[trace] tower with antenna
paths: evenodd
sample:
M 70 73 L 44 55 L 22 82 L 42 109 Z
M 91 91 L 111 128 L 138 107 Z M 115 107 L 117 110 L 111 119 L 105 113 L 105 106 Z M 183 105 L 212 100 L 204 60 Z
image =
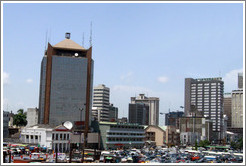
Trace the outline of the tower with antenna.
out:
M 92 22 L 91 20 L 90 29 L 90 42 L 89 40 L 90 44 L 90 47 L 92 47 Z

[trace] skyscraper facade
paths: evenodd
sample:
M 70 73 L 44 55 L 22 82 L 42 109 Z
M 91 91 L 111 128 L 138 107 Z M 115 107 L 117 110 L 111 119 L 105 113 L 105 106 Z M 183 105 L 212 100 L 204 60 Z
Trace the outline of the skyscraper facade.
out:
M 243 118 L 244 114 L 243 109 L 243 90 L 241 89 L 237 90 L 233 90 L 232 92 L 232 96 L 231 115 L 232 113 L 231 118 L 232 118 L 231 121 L 231 127 L 234 128 L 243 128 Z
M 168 126 L 174 126 L 178 127 L 179 122 L 179 118 L 183 117 L 184 113 L 185 112 L 179 111 L 175 112 L 170 112 L 165 114 L 165 125 Z
M 131 97 L 131 104 L 142 103 L 146 105 L 148 105 L 149 108 L 148 113 L 149 114 L 148 117 L 148 122 L 149 124 L 147 125 L 159 125 L 159 98 L 155 97 L 147 97 L 143 94 L 139 94 L 139 96 L 135 97 Z
M 112 122 L 116 122 L 118 119 L 118 107 L 116 107 L 112 104 L 110 104 L 109 109 L 109 121 Z
M 226 115 L 228 119 L 227 120 L 227 127 L 230 128 L 231 126 L 231 122 L 232 116 L 231 112 L 232 104 L 232 97 L 231 93 L 225 93 L 224 96 L 224 115 Z
M 40 88 L 39 105 L 39 123 L 44 124 L 48 124 L 52 126 L 56 126 L 66 121 L 70 121 L 73 123 L 76 121 L 84 121 L 87 130 L 90 123 L 90 115 L 92 94 L 93 76 L 93 69 L 92 48 L 86 49 L 81 46 L 70 39 L 70 33 L 66 33 L 66 39 L 53 46 L 49 43 L 41 64 Z
M 187 78 L 185 80 L 185 114 L 186 116 L 190 116 L 195 110 L 200 111 L 202 111 L 202 115 L 212 120 L 213 122 L 212 128 L 213 128 L 214 139 L 218 140 L 222 139 L 222 135 L 221 134 L 222 130 L 223 110 L 224 112 L 223 106 L 224 84 L 224 83 L 220 77 L 218 78 L 203 78 L 199 79 Z
M 101 112 L 100 113 L 98 112 L 97 115 L 100 115 L 98 121 L 109 121 L 109 109 L 110 89 L 103 84 L 97 85 L 99 86 L 94 87 L 93 98 L 93 107 L 97 108 L 97 110 Z
M 243 89 L 243 73 L 238 73 L 238 89 Z
M 128 116 L 129 116 L 128 120 L 129 118 L 129 123 L 138 123 L 140 125 L 148 125 L 149 123 L 149 106 L 148 104 L 140 103 L 136 103 L 134 104 L 129 104 L 129 111 Z

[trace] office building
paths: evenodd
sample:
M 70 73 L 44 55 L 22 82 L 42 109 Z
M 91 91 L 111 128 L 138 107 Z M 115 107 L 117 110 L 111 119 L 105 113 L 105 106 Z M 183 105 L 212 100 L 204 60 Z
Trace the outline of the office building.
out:
M 127 123 L 128 121 L 127 117 L 121 117 L 123 118 L 118 118 L 117 122 L 122 123 Z
M 112 149 L 116 150 L 118 148 L 124 149 L 125 148 L 134 148 L 141 149 L 144 145 L 145 133 L 144 126 L 136 124 L 128 123 L 107 122 L 106 122 L 99 122 L 100 137 L 101 137 L 100 143 L 101 149 L 107 150 Z
M 138 103 L 148 105 L 149 109 L 148 110 L 148 125 L 159 125 L 159 98 L 155 97 L 147 97 L 143 94 L 139 94 L 139 96 L 135 97 L 131 97 L 131 103 L 129 104 L 136 104 Z M 129 118 L 130 120 L 130 117 Z
M 243 73 L 238 73 L 238 89 L 243 89 Z
M 36 108 L 28 108 L 27 111 L 27 116 L 26 121 L 27 119 L 27 125 L 25 126 L 32 126 L 38 124 L 38 109 Z
M 198 117 L 192 116 L 194 117 L 181 117 L 180 120 L 179 128 L 181 136 L 182 144 L 188 144 L 194 145 L 196 139 L 198 143 L 201 140 L 206 140 L 204 139 L 211 141 L 215 139 L 215 140 L 218 138 L 214 138 L 212 134 L 212 120 L 207 119 L 209 118 L 200 117 L 202 116 Z
M 88 131 L 90 122 L 91 112 L 92 87 L 93 83 L 93 69 L 92 48 L 86 49 L 81 46 L 70 39 L 70 33 L 66 33 L 66 39 L 53 46 L 49 43 L 41 64 L 40 88 L 39 105 L 39 123 L 44 124 L 48 124 L 52 126 L 56 126 L 66 121 L 69 121 L 73 123 L 76 121 L 82 121 L 85 126 L 86 132 Z
M 223 106 L 224 83 L 220 77 L 218 78 L 204 78 L 198 79 L 186 78 L 185 81 L 185 116 L 189 116 L 193 115 L 194 111 L 196 110 L 202 113 L 203 116 L 207 117 L 213 121 L 213 134 L 215 135 L 216 141 L 223 139 L 221 134 L 222 128 L 223 110 Z
M 93 107 L 96 107 L 99 112 L 98 111 L 97 115 L 100 115 L 98 121 L 109 121 L 109 109 L 110 89 L 103 84 L 101 84 L 96 87 L 94 87 L 93 98 Z
M 3 138 L 7 138 L 9 135 L 9 124 L 8 126 L 10 118 L 9 117 L 9 112 L 3 111 Z
M 233 90 L 232 93 L 232 99 L 231 104 L 232 102 L 231 111 L 231 127 L 234 128 L 243 128 L 243 118 L 244 114 L 243 107 L 243 90 L 241 89 L 237 90 Z
M 140 125 L 148 125 L 149 123 L 149 106 L 148 104 L 140 103 L 136 103 L 134 104 L 129 104 L 129 114 L 128 112 L 129 119 L 129 123 L 138 123 Z
M 164 144 L 170 147 L 171 146 L 181 145 L 180 144 L 180 133 L 179 129 L 174 126 L 166 126 L 165 129 L 165 138 L 164 142 L 165 142 Z
M 224 115 L 226 115 L 228 119 L 227 122 L 227 127 L 231 128 L 229 127 L 231 127 L 231 123 L 232 113 L 231 115 L 232 102 L 231 104 L 232 98 L 231 93 L 224 93 Z
M 112 122 L 117 122 L 118 118 L 118 108 L 116 107 L 112 104 L 110 104 L 109 109 L 109 121 Z
M 162 146 L 165 142 L 166 137 L 165 139 L 166 134 L 165 132 L 166 126 L 153 126 L 151 125 L 146 128 L 145 129 L 145 136 L 146 134 L 145 141 L 147 146 L 149 145 Z
M 167 126 L 171 126 L 169 125 L 173 126 L 176 126 L 178 129 L 179 123 L 179 118 L 184 116 L 184 112 L 180 111 L 176 111 L 178 112 L 170 112 L 165 114 L 165 125 Z

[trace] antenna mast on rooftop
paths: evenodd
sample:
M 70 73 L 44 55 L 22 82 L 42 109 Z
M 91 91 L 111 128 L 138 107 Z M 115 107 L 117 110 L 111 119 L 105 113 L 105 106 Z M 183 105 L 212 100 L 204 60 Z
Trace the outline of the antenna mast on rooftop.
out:
M 83 32 L 82 45 L 84 48 L 84 32 Z
M 51 29 L 50 27 L 49 38 L 48 36 L 48 41 L 50 44 L 51 33 Z
M 46 52 L 47 46 L 47 42 L 48 30 L 46 30 L 45 45 L 44 48 L 44 54 Z
M 92 45 L 92 22 L 91 20 L 90 29 L 90 48 Z

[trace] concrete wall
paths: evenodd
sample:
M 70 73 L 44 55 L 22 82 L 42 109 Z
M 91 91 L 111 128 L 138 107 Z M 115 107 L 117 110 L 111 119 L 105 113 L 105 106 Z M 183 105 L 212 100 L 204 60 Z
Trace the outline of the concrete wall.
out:
M 164 142 L 164 140 L 165 132 L 159 128 L 154 126 L 150 126 L 145 129 L 146 134 L 148 132 L 154 132 L 155 134 L 155 138 L 156 146 L 162 146 Z

